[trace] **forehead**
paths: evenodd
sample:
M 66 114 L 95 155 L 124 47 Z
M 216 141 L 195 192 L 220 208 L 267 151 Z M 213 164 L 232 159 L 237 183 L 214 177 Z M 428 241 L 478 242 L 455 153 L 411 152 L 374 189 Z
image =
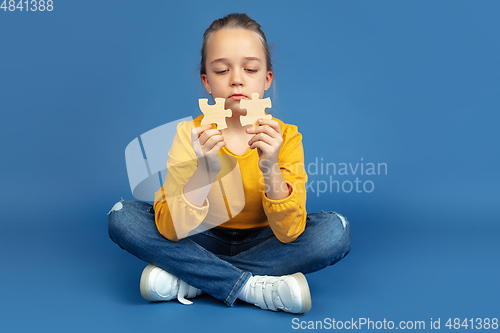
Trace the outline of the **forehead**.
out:
M 207 42 L 207 60 L 219 58 L 255 57 L 263 59 L 265 58 L 264 48 L 261 40 L 257 34 L 253 31 L 245 29 L 229 29 L 225 28 L 217 31 L 210 36 Z

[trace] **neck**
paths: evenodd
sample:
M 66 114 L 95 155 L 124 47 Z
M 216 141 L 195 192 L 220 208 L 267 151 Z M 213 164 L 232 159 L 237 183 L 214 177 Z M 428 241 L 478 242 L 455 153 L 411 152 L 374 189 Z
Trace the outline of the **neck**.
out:
M 245 131 L 247 127 L 248 126 L 244 127 L 241 125 L 240 119 L 241 115 L 237 114 L 233 114 L 231 117 L 227 117 L 226 120 L 227 128 L 223 130 L 229 133 L 233 133 L 237 134 L 242 133 L 246 133 Z

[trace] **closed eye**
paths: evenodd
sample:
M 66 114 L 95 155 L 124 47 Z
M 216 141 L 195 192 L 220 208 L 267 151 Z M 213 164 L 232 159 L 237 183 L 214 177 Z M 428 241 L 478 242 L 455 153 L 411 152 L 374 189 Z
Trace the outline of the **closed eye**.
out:
M 251 73 L 256 73 L 259 71 L 256 69 L 247 69 L 245 70 Z M 221 71 L 215 71 L 216 74 L 224 74 L 229 71 L 227 70 L 223 70 Z

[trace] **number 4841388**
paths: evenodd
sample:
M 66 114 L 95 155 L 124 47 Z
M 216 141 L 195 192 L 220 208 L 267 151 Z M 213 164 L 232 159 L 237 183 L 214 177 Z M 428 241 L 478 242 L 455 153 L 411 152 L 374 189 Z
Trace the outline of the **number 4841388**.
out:
M 6 11 L 24 11 L 22 10 L 29 11 L 53 11 L 53 0 L 44 1 L 46 0 L 21 0 L 17 2 L 17 5 L 15 0 L 4 0 L 0 8 Z
M 498 329 L 498 318 L 473 318 L 467 319 L 466 317 L 463 321 L 459 318 L 449 318 L 445 325 L 450 329 L 459 329 L 463 328 L 468 329 Z

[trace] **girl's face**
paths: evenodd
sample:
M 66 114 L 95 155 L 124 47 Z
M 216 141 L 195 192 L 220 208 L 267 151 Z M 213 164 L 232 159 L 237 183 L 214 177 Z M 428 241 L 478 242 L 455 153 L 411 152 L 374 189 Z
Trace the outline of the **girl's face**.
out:
M 245 115 L 247 110 L 240 110 L 239 106 L 241 99 L 249 99 L 252 93 L 258 93 L 260 98 L 263 97 L 265 89 L 269 88 L 271 84 L 273 76 L 273 71 L 267 71 L 265 52 L 261 40 L 255 32 L 243 29 L 221 29 L 211 35 L 207 43 L 206 52 L 206 74 L 202 74 L 201 78 L 208 92 L 212 93 L 213 98 L 221 97 L 226 99 L 225 109 L 231 109 L 234 115 Z

